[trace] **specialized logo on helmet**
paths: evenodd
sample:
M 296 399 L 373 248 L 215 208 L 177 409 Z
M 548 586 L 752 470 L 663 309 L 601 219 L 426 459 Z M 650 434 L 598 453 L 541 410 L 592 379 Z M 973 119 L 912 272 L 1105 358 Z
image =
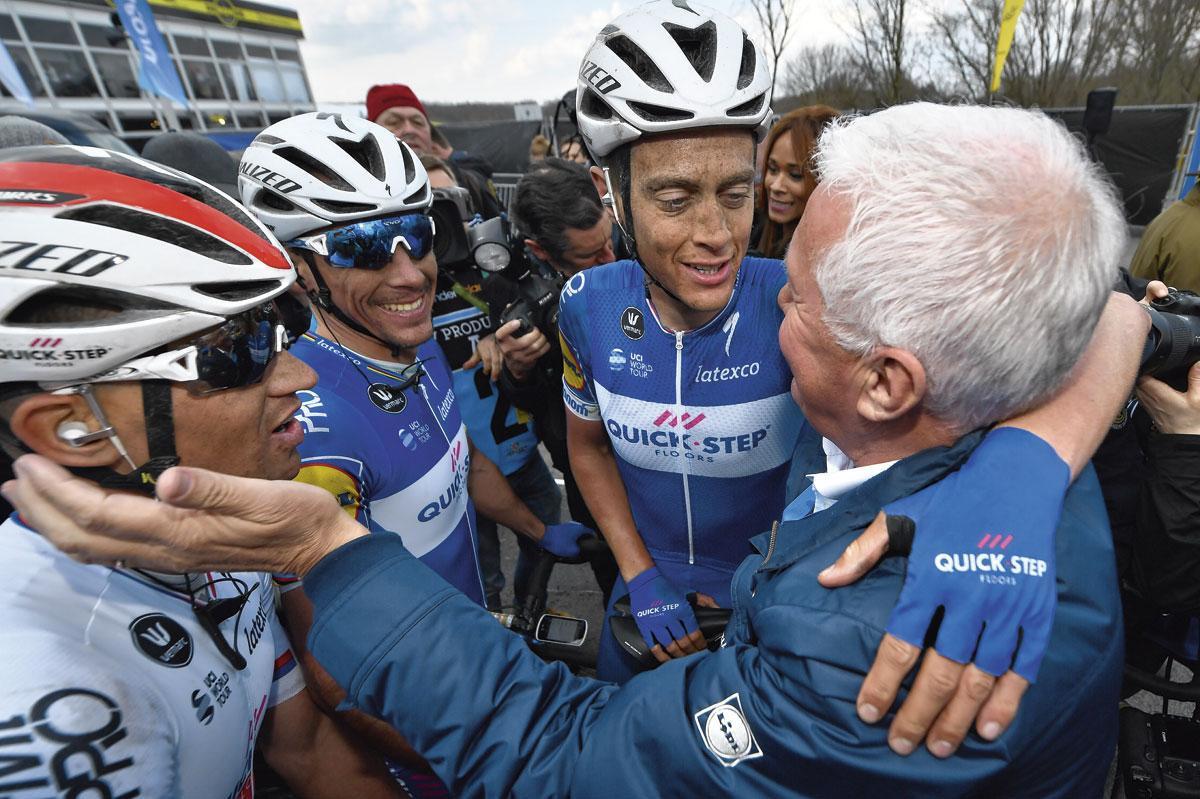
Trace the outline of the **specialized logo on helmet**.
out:
M 589 60 L 584 60 L 579 75 L 580 79 L 588 83 L 600 93 L 605 95 L 616 89 L 620 88 L 622 84 L 601 67 Z
M 266 167 L 248 162 L 243 160 L 239 166 L 239 173 L 281 194 L 288 194 L 301 188 L 300 184 Z
M 941 552 L 934 556 L 934 565 L 937 570 L 946 573 L 977 573 L 980 582 L 997 585 L 1016 585 L 1018 576 L 1041 578 L 1048 573 L 1048 565 L 1045 560 L 1023 556 L 1007 554 L 1003 551 L 1013 542 L 1013 535 L 987 533 L 978 541 L 976 552 L 952 553 Z
M 96 276 L 129 260 L 128 256 L 111 252 L 89 249 L 62 244 L 43 244 L 10 240 L 0 242 L 0 269 L 7 269 L 59 273 L 85 277 Z
M 694 720 L 704 746 L 726 767 L 733 767 L 745 760 L 761 757 L 763 753 L 750 728 L 740 701 L 740 693 L 736 693 L 694 714 Z

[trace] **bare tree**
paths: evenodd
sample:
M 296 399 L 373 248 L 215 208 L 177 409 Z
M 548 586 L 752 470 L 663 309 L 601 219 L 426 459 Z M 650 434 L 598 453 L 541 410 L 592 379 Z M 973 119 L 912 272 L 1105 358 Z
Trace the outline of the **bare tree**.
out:
M 906 38 L 906 17 L 910 7 L 910 0 L 854 0 L 855 16 L 851 32 L 854 41 L 853 50 L 855 61 L 861 74 L 868 82 L 875 95 L 876 104 L 886 105 L 902 101 L 907 78 L 906 69 L 911 47 Z
M 769 49 L 771 60 L 772 85 L 777 86 L 778 67 L 784 48 L 791 33 L 791 22 L 796 0 L 749 0 Z
M 1122 0 L 1118 19 L 1121 30 L 1119 63 L 1113 71 L 1112 81 L 1120 86 L 1123 97 L 1141 103 L 1194 102 L 1200 89 L 1200 5 L 1194 0 Z
M 832 43 L 826 45 L 801 47 L 792 59 L 787 62 L 780 80 L 779 95 L 774 105 L 776 111 L 785 111 L 789 108 L 820 103 L 830 105 L 845 110 L 870 107 L 875 104 L 873 94 L 865 89 L 866 85 L 852 52 L 843 45 Z

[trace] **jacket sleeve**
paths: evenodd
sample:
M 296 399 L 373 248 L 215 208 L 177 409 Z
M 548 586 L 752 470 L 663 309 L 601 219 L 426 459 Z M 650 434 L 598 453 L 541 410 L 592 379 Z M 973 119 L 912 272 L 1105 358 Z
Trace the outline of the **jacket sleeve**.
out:
M 902 759 L 886 748 L 886 725 L 867 727 L 855 718 L 854 699 L 865 668 L 847 668 L 843 663 L 864 654 L 861 624 L 809 608 L 783 607 L 764 610 L 785 615 L 768 626 L 781 632 L 754 647 L 743 643 L 669 663 L 620 687 L 571 675 L 563 665 L 543 663 L 516 637 L 406 553 L 396 538 L 372 536 L 358 540 L 327 557 L 305 580 L 317 611 L 309 640 L 315 655 L 348 692 L 347 705 L 385 719 L 406 736 L 457 796 L 565 797 L 671 795 L 721 795 L 717 789 L 753 796 L 962 796 L 1007 764 L 1005 747 L 970 740 L 951 766 L 934 760 L 924 749 Z M 801 657 L 804 648 L 824 638 L 822 658 Z M 380 607 L 395 608 L 397 616 L 377 612 Z

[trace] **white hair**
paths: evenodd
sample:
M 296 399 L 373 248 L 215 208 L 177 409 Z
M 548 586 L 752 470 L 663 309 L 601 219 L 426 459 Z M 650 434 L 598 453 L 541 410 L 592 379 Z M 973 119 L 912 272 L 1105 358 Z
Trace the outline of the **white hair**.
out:
M 861 356 L 880 346 L 895 346 L 915 354 L 927 372 L 926 410 L 962 431 L 1008 417 L 1047 398 L 1065 379 L 1088 343 L 1116 277 L 1126 224 L 1111 185 L 1064 127 L 1039 112 L 1010 108 L 913 103 L 834 123 L 821 136 L 815 156 L 823 187 L 848 203 L 850 220 L 847 232 L 813 269 L 825 305 L 824 320 L 839 345 Z

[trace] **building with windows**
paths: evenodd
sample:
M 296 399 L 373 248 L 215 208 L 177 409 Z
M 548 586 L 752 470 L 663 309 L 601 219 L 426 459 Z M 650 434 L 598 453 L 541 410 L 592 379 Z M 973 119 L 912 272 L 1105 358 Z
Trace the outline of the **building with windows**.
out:
M 137 81 L 137 57 L 108 0 L 0 0 L 0 36 L 34 97 L 37 109 L 80 112 L 94 117 L 120 135 L 147 133 L 174 127 L 211 133 L 236 129 L 253 130 L 315 107 L 299 47 L 303 34 L 298 14 L 292 9 L 241 0 L 148 0 L 191 104 L 186 110 L 140 91 Z M 25 107 L 0 87 L 0 113 L 22 111 Z

